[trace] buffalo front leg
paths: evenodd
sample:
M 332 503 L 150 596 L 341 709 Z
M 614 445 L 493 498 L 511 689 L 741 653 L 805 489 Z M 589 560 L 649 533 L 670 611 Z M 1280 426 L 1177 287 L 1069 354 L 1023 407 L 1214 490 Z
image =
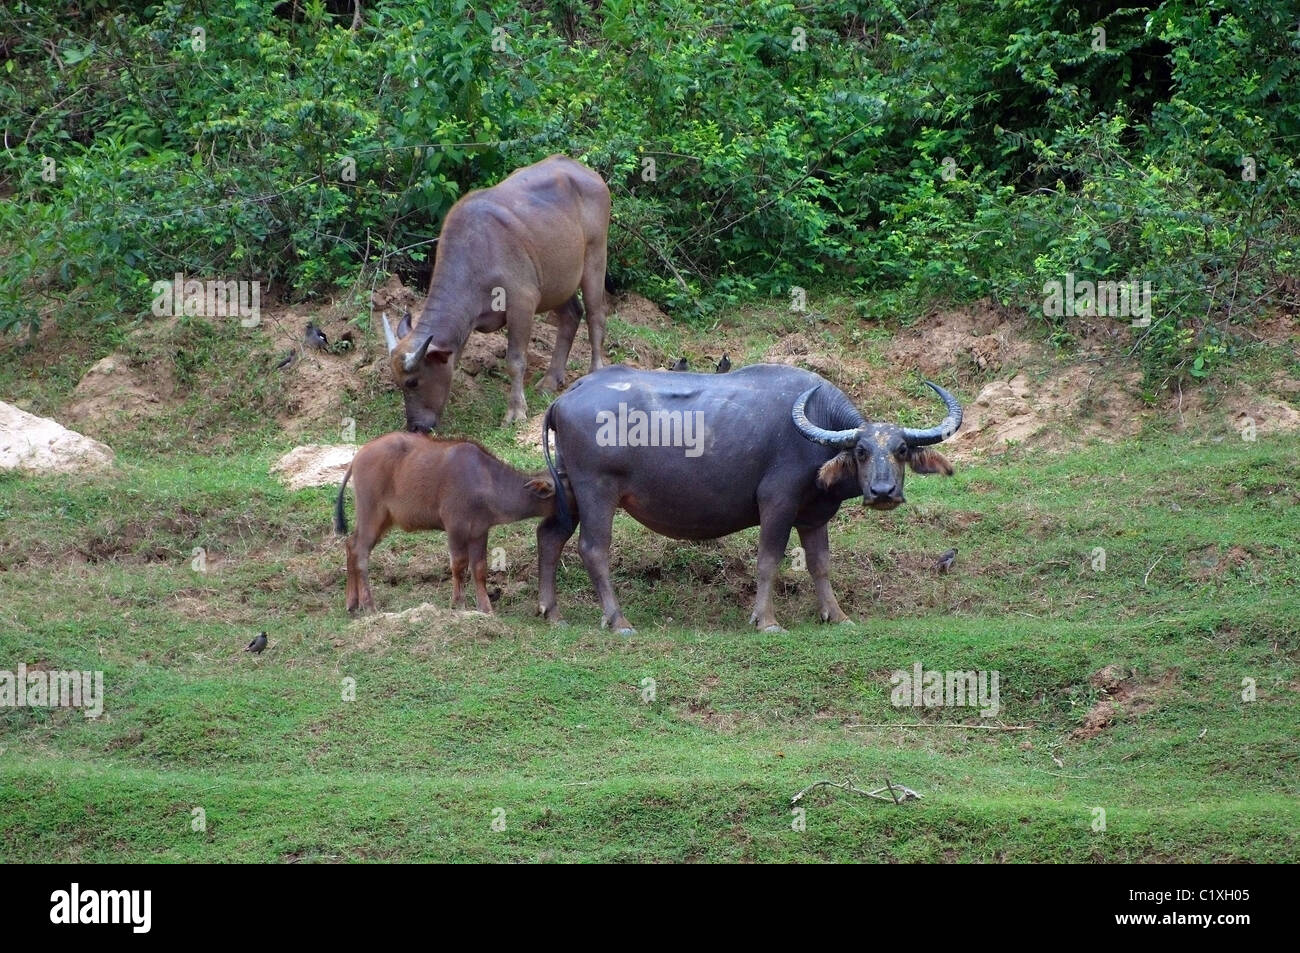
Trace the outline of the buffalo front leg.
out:
M 614 503 L 615 496 L 609 488 L 603 488 L 595 499 L 582 498 L 580 507 L 582 516 L 579 538 L 579 551 L 602 606 L 602 627 L 611 627 L 617 634 L 628 635 L 635 634 L 635 630 L 623 615 L 612 586 L 609 569 L 609 559 L 613 518 L 616 507 Z
M 808 570 L 813 579 L 817 597 L 820 617 L 824 622 L 837 623 L 850 621 L 848 617 L 840 608 L 832 589 L 829 578 L 830 553 L 827 524 L 812 528 L 799 528 L 800 541 L 805 553 Z
M 760 534 L 757 564 L 757 588 L 754 606 L 749 622 L 765 633 L 785 631 L 776 621 L 772 604 L 772 588 L 787 546 L 793 518 L 784 512 L 777 513 L 760 511 Z
M 530 342 L 536 303 L 535 296 L 525 300 L 517 291 L 507 303 L 507 333 L 508 337 L 507 360 L 510 376 L 510 392 L 507 412 L 504 422 L 506 426 L 526 420 L 527 409 L 524 391 L 524 382 L 527 360 L 527 350 Z
M 559 308 L 554 311 L 557 327 L 557 332 L 551 364 L 541 383 L 541 389 L 545 391 L 557 391 L 563 388 L 569 353 L 581 319 L 582 310 L 575 295 Z
M 571 520 L 566 522 L 558 514 L 539 523 L 537 530 L 537 542 L 539 558 L 539 612 L 546 620 L 554 622 L 560 621 L 556 592 L 556 576 L 558 563 L 565 545 L 577 527 Z

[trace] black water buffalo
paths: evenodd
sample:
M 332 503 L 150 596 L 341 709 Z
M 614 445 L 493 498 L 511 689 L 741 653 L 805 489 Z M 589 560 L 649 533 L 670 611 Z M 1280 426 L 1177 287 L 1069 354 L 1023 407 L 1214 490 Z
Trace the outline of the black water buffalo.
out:
M 929 447 L 950 437 L 962 424 L 962 405 L 944 389 L 927 381 L 948 410 L 940 424 L 922 430 L 866 421 L 842 392 L 814 373 L 786 365 L 759 364 L 723 375 L 641 370 L 620 366 L 606 367 L 579 380 L 550 407 L 544 419 L 543 450 L 557 486 L 561 473 L 570 481 L 579 514 L 562 507 L 538 529 L 541 613 L 556 619 L 555 572 L 560 553 L 581 518 L 580 553 L 603 607 L 603 623 L 623 632 L 632 631 L 619 606 L 610 581 L 608 561 L 614 511 L 620 507 L 656 533 L 679 539 L 711 539 L 760 525 L 757 591 L 751 621 L 764 630 L 778 630 L 771 602 L 772 584 L 794 527 L 798 529 L 824 622 L 846 621 L 830 586 L 827 523 L 844 501 L 860 496 L 874 509 L 890 509 L 903 502 L 904 465 L 919 473 L 953 473 L 947 459 Z M 553 429 L 557 454 L 552 462 L 548 438 Z

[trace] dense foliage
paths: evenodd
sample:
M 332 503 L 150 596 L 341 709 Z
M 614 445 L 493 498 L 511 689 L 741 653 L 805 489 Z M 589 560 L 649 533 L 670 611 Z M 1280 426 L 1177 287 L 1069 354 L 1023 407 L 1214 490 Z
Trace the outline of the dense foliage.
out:
M 0 330 L 35 324 L 44 313 L 113 316 L 147 309 L 152 282 L 182 271 L 188 276 L 258 279 L 295 298 L 330 291 L 390 270 L 421 278 L 442 216 L 460 194 L 552 152 L 569 152 L 601 171 L 615 195 L 610 267 L 618 279 L 690 316 L 756 296 L 787 296 L 792 285 L 853 296 L 865 318 L 914 312 L 937 298 L 959 301 L 987 296 L 1043 314 L 1043 284 L 1073 272 L 1083 279 L 1147 279 L 1154 288 L 1151 327 L 1135 336 L 1149 368 L 1205 374 L 1229 347 L 1231 326 L 1292 295 L 1297 246 L 1295 142 L 1300 142 L 1300 14 L 1260 0 L 1060 5 L 1051 0 L 740 2 L 612 0 L 363 2 L 358 24 L 351 1 L 207 3 L 14 0 L 0 30 L 4 273 L 0 275 Z

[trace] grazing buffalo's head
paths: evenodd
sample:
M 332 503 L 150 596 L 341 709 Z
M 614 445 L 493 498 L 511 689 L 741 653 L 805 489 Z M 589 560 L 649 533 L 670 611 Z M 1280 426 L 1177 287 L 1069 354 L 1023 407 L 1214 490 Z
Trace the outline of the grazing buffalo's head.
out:
M 811 423 L 805 413 L 806 403 L 819 387 L 808 390 L 795 402 L 792 412 L 793 421 L 802 435 L 815 442 L 842 451 L 821 467 L 818 474 L 818 484 L 825 489 L 845 477 L 856 475 L 861 487 L 865 505 L 878 509 L 892 509 L 905 501 L 903 490 L 906 465 L 921 474 L 938 473 L 953 474 L 952 466 L 944 456 L 929 447 L 950 437 L 961 425 L 963 413 L 960 403 L 948 392 L 934 383 L 925 381 L 942 398 L 948 414 L 938 425 L 926 429 L 906 428 L 891 424 L 866 422 L 839 391 L 830 399 L 830 418 L 854 424 L 846 429 L 828 430 Z
M 427 433 L 436 428 L 450 388 L 455 354 L 451 349 L 433 345 L 433 335 L 413 335 L 409 311 L 402 317 L 395 334 L 385 313 L 383 322 L 392 372 L 404 399 L 407 431 Z

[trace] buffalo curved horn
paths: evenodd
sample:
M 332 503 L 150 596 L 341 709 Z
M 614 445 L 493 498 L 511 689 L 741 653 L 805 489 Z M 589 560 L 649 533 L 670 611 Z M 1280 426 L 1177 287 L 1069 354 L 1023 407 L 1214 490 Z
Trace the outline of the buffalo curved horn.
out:
M 405 354 L 403 360 L 403 369 L 408 373 L 415 370 L 417 366 L 424 356 L 432 340 L 432 335 L 429 335 L 413 350 Z
M 391 326 L 386 311 L 382 316 L 382 320 L 387 346 L 388 353 L 391 354 L 397 349 L 397 339 Z
M 858 428 L 834 431 L 821 428 L 809 421 L 805 412 L 806 403 L 821 385 L 819 384 L 800 395 L 792 408 L 792 420 L 802 435 L 806 438 L 820 444 L 840 449 L 850 447 L 857 442 L 859 432 Z
M 927 380 L 923 382 L 936 392 L 947 408 L 947 416 L 936 426 L 927 429 L 903 428 L 903 438 L 908 447 L 919 447 L 935 444 L 946 440 L 960 428 L 963 418 L 963 408 L 954 396 L 938 385 Z

